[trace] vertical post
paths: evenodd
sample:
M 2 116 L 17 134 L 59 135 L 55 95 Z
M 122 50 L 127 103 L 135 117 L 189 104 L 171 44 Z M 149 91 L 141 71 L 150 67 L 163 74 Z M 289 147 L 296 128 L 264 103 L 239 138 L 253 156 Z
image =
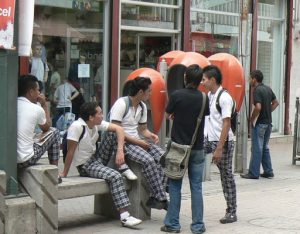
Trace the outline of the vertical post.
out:
M 235 159 L 234 172 L 240 172 L 246 173 L 247 165 L 247 153 L 248 133 L 247 114 L 247 110 L 246 105 L 242 105 L 238 119 L 238 124 L 236 140 Z M 244 77 L 246 78 L 248 73 L 249 67 L 249 62 L 248 58 L 250 53 L 248 35 L 248 19 L 249 5 L 248 1 L 243 1 L 243 4 L 241 6 L 241 17 L 240 30 L 239 39 L 240 43 L 239 44 L 239 48 L 240 60 L 243 66 L 244 70 Z M 246 96 L 248 92 L 247 87 L 247 83 L 245 86 L 245 90 Z
M 159 135 L 160 142 L 160 146 L 163 148 L 161 149 L 165 149 L 166 147 L 165 138 L 166 140 L 166 119 L 164 118 L 162 122 L 161 128 L 158 135 Z M 167 63 L 164 58 L 162 60 L 159 65 L 160 71 L 160 73 L 163 77 L 165 81 L 165 86 L 167 83 L 167 76 L 168 68 Z M 166 89 L 165 92 L 167 92 Z
M 18 62 L 18 57 L 17 50 L 6 50 L 0 49 L 0 69 L 1 73 L 0 86 L 0 127 L 1 131 L 0 138 L 0 170 L 4 170 L 6 174 L 7 181 L 7 185 L 6 190 L 7 194 L 18 194 L 17 171 L 17 114 L 17 104 L 16 100 L 17 94 L 17 87 L 18 69 L 19 71 Z M 17 45 L 18 43 L 18 20 L 14 20 L 14 44 Z M 18 0 L 15 3 L 15 19 L 18 19 Z
M 297 148 L 299 147 L 298 144 L 298 135 L 299 137 L 298 128 L 299 130 L 298 125 L 299 108 L 299 97 L 297 97 L 296 100 L 296 108 L 294 127 L 294 134 L 293 132 L 294 136 L 293 147 L 292 165 L 295 165 L 296 164 L 297 154 Z

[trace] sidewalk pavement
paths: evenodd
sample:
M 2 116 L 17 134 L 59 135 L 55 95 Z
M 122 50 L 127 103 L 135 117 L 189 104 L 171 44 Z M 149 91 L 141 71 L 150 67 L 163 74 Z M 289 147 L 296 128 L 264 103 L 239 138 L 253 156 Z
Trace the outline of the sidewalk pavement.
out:
M 203 185 L 204 203 L 205 207 L 204 214 L 204 218 L 207 234 L 274 234 L 293 234 L 300 233 L 300 164 L 292 166 L 292 150 L 293 146 L 292 142 L 281 142 L 275 140 L 270 145 L 273 166 L 275 177 L 271 179 L 260 178 L 259 180 L 249 180 L 240 178 L 238 173 L 235 174 L 237 189 L 238 221 L 231 224 L 220 224 L 219 219 L 225 215 L 225 202 L 222 191 L 218 170 L 213 164 L 211 170 L 211 181 L 205 181 Z M 135 229 L 123 228 L 118 220 L 108 220 L 104 218 L 93 214 L 93 196 L 59 201 L 59 233 L 64 234 L 83 234 L 100 233 L 113 234 L 117 233 L 128 234 L 136 234 L 141 233 L 145 234 L 164 233 L 160 231 L 166 211 L 152 210 L 151 220 L 145 221 Z M 182 227 L 181 234 L 191 233 L 189 226 L 191 222 L 190 196 L 188 179 L 184 178 L 180 219 Z M 249 162 L 250 152 L 248 152 L 248 160 Z

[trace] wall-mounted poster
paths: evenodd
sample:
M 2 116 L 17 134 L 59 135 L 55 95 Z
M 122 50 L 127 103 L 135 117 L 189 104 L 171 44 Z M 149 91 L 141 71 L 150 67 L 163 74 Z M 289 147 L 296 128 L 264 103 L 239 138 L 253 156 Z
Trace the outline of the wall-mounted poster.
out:
M 14 49 L 13 42 L 14 22 L 15 1 L 16 0 L 1 0 L 0 3 L 0 48 L 9 49 Z

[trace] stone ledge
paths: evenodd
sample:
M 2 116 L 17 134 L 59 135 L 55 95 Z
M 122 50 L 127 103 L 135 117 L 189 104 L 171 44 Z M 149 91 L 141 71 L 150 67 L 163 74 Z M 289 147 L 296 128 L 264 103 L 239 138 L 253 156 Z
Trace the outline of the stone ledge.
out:
M 58 200 L 61 200 L 71 198 L 86 196 L 98 194 L 103 194 L 110 193 L 110 190 L 108 185 L 105 180 L 87 177 L 73 176 L 65 178 L 64 177 L 62 183 L 58 185 Z M 125 179 L 124 178 L 124 184 L 127 191 L 131 188 L 131 182 L 130 182 Z

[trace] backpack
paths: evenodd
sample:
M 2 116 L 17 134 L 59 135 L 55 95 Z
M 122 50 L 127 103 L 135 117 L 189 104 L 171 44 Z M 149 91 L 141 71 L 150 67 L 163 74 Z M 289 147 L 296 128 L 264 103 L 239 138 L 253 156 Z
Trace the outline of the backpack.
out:
M 233 105 L 231 113 L 231 127 L 232 131 L 235 135 L 236 132 L 237 126 L 237 117 L 238 113 L 236 109 L 236 104 L 235 100 L 231 97 L 233 101 Z M 224 91 L 227 92 L 227 90 L 223 89 L 219 92 L 219 93 L 216 100 L 216 108 L 220 114 L 221 115 L 222 115 L 221 108 L 219 102 L 220 97 L 221 95 Z
M 67 131 L 66 131 L 63 136 L 62 141 L 62 149 L 63 157 L 63 161 L 64 163 L 67 155 L 68 148 L 67 141 Z M 79 144 L 85 133 L 85 128 L 82 124 L 82 127 L 83 129 L 78 141 L 78 145 Z

